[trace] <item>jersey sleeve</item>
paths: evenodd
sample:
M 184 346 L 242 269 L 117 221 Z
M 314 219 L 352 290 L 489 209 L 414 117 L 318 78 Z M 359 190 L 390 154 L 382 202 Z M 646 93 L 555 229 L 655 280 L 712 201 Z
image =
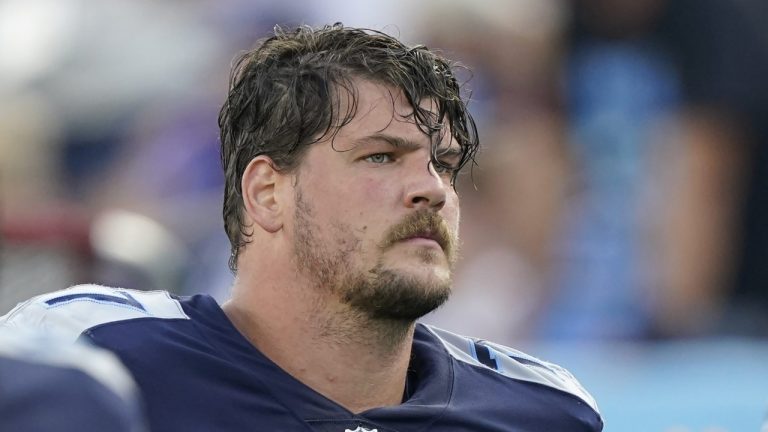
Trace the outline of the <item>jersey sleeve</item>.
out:
M 508 378 L 540 384 L 572 395 L 578 398 L 588 405 L 595 413 L 600 414 L 596 401 L 569 371 L 555 364 L 547 362 L 517 350 L 498 344 L 478 339 L 458 335 L 451 332 L 430 326 L 426 326 L 431 332 L 439 338 L 448 352 L 459 361 L 491 369 Z
M 58 336 L 70 340 L 76 340 L 85 330 L 111 322 L 150 318 L 188 319 L 179 302 L 164 291 L 142 291 L 108 287 L 97 285 L 80 285 L 74 287 L 38 296 L 21 303 L 4 316 L 0 317 L 0 327 L 23 329 L 49 333 L 54 333 Z

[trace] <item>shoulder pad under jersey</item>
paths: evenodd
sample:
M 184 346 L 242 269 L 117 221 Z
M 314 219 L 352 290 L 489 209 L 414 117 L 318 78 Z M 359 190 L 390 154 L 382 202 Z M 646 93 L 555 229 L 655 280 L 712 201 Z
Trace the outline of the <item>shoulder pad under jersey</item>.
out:
M 541 360 L 517 350 L 498 344 L 478 339 L 461 336 L 429 325 L 424 326 L 440 340 L 448 352 L 455 358 L 460 361 L 481 367 L 490 369 L 502 375 L 513 379 L 541 384 L 574 395 L 589 405 L 595 412 L 599 412 L 595 399 L 587 392 L 571 373 L 558 365 Z
M 73 340 L 77 339 L 83 331 L 99 325 L 119 321 L 147 318 L 189 319 L 178 301 L 173 299 L 167 291 L 143 291 L 108 287 L 97 285 L 79 285 L 70 288 L 38 296 L 19 304 L 7 314 L 0 318 L 0 327 L 18 327 L 37 331 L 54 332 L 60 336 Z

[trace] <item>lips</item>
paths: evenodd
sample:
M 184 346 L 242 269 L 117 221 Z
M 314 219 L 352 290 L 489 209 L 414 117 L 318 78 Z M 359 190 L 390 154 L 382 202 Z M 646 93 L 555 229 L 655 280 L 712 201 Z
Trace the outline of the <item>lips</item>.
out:
M 402 240 L 419 239 L 425 239 L 434 241 L 439 244 L 442 249 L 446 249 L 446 240 L 441 236 L 436 233 L 430 232 L 420 232 L 410 235 Z

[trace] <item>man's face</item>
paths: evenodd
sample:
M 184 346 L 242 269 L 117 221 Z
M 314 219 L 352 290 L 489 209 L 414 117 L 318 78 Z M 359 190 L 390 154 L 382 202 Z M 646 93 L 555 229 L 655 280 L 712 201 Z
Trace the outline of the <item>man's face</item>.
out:
M 294 240 L 296 266 L 319 287 L 358 312 L 377 319 L 414 320 L 441 305 L 450 293 L 451 271 L 456 258 L 458 244 L 459 202 L 451 183 L 451 171 L 438 168 L 431 163 L 431 141 L 414 123 L 411 106 L 395 88 L 357 79 L 358 101 L 356 114 L 350 123 L 341 128 L 336 136 L 312 145 L 307 151 L 296 173 L 294 223 L 289 229 Z M 441 161 L 454 167 L 460 159 L 459 146 L 446 132 L 438 146 Z

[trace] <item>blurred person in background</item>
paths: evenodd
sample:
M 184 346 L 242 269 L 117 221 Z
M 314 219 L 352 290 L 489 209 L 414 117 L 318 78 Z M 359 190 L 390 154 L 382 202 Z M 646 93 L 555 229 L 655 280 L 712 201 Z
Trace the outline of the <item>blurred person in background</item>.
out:
M 714 267 L 722 276 L 674 290 L 663 322 L 674 326 L 667 334 L 699 334 L 713 331 L 718 334 L 766 337 L 768 333 L 768 265 L 768 228 L 765 222 L 768 218 L 768 124 L 765 120 L 768 116 L 768 33 L 764 25 L 768 17 L 768 3 L 758 0 L 741 0 L 696 2 L 688 0 L 669 3 L 663 33 L 678 61 L 686 97 L 686 126 L 691 142 L 698 141 L 698 150 L 692 157 L 689 184 L 703 206 L 688 209 L 684 216 L 694 223 L 709 211 L 726 232 L 711 242 L 712 254 L 726 257 L 721 264 Z M 707 272 L 708 263 L 702 260 L 696 263 L 697 249 L 708 246 L 695 239 L 707 235 L 706 227 L 696 231 L 688 230 L 688 261 L 691 271 Z M 688 322 L 677 323 L 678 318 L 687 316 Z M 712 313 L 697 314 L 696 309 Z
M 305 26 L 289 31 L 280 30 L 235 61 L 230 91 L 219 117 L 225 178 L 224 223 L 231 245 L 230 267 L 236 275 L 231 297 L 222 307 L 211 296 L 175 297 L 164 291 L 142 291 L 86 285 L 39 296 L 19 306 L 0 319 L 8 327 L 35 327 L 62 332 L 72 339 L 83 338 L 116 353 L 134 375 L 146 400 L 150 425 L 156 430 L 241 430 L 256 426 L 272 430 L 305 429 L 329 431 L 426 430 L 602 431 L 602 420 L 593 399 L 566 370 L 504 346 L 415 323 L 420 318 L 446 301 L 452 289 L 452 272 L 458 248 L 459 199 L 453 186 L 463 167 L 472 163 L 480 141 L 450 62 L 422 46 L 409 47 L 386 34 L 335 25 L 315 29 Z
M 209 2 L 194 2 L 181 9 L 177 4 L 142 1 L 114 1 L 91 4 L 78 0 L 5 1 L 0 4 L 0 43 L 6 50 L 0 63 L 0 91 L 3 95 L 0 131 L 0 217 L 4 239 L 0 275 L 0 305 L 7 308 L 26 297 L 53 289 L 57 285 L 97 279 L 104 283 L 137 285 L 181 291 L 188 252 L 199 240 L 184 237 L 191 229 L 167 205 L 178 200 L 180 209 L 205 196 L 212 181 L 204 173 L 218 169 L 215 157 L 201 164 L 199 154 L 215 155 L 216 125 L 196 120 L 195 137 L 182 145 L 168 130 L 187 127 L 197 113 L 215 105 L 224 85 L 216 93 L 202 84 L 222 81 L 205 79 L 211 71 L 210 61 L 225 65 L 234 52 L 209 13 Z M 151 148 L 155 164 L 133 171 L 140 184 L 124 181 L 123 174 Z M 215 225 L 216 211 L 201 212 L 197 207 L 196 233 L 210 232 Z M 176 179 L 181 165 L 200 174 L 182 188 L 167 179 L 172 174 Z M 158 142 L 187 156 L 171 166 L 169 158 L 152 147 Z M 166 122 L 163 128 L 148 118 Z M 152 143 L 140 146 L 135 143 L 144 141 Z
M 81 0 L 5 0 L 0 3 L 0 41 L 4 54 L 0 63 L 0 235 L 0 308 L 7 309 L 25 298 L 69 284 L 98 280 L 102 284 L 186 292 L 207 290 L 223 300 L 233 277 L 226 267 L 227 237 L 221 233 L 217 208 L 223 184 L 217 153 L 218 139 L 214 118 L 226 85 L 228 63 L 239 49 L 270 29 L 274 22 L 293 22 L 302 1 L 287 1 L 277 5 L 268 2 L 214 1 L 202 0 L 187 3 L 119 0 L 92 4 Z
M 765 218 L 764 155 L 768 136 L 763 125 L 768 103 L 768 89 L 763 78 L 768 68 L 768 38 L 760 23 L 768 16 L 764 1 L 620 1 L 582 0 L 575 3 L 568 68 L 568 99 L 574 142 L 580 149 L 579 160 L 591 188 L 593 216 L 583 220 L 581 241 L 571 243 L 582 252 L 571 255 L 572 269 L 563 275 L 568 284 L 593 274 L 602 277 L 563 287 L 562 304 L 556 307 L 562 320 L 556 334 L 580 336 L 600 335 L 607 328 L 617 336 L 646 337 L 674 337 L 729 333 L 765 335 L 768 306 L 765 294 Z M 586 307 L 585 294 L 594 293 L 593 306 Z
M 8 329 L 0 326 L 0 430 L 7 431 L 40 432 L 147 432 L 136 386 L 129 374 L 112 353 L 83 344 L 63 343 L 54 337 Z
M 660 147 L 653 132 L 664 118 L 674 111 L 678 98 L 675 77 L 670 66 L 647 35 L 657 21 L 655 1 L 621 2 L 584 2 L 573 2 L 573 16 L 567 33 L 562 72 L 564 81 L 564 105 L 573 187 L 564 207 L 562 232 L 558 240 L 549 316 L 538 330 L 540 338 L 581 340 L 645 338 L 653 326 L 654 303 L 648 282 L 658 269 L 647 262 L 645 252 L 648 222 L 645 212 L 650 204 L 645 201 L 656 166 L 651 163 L 651 155 Z M 602 33 L 602 24 L 614 31 L 609 34 Z

